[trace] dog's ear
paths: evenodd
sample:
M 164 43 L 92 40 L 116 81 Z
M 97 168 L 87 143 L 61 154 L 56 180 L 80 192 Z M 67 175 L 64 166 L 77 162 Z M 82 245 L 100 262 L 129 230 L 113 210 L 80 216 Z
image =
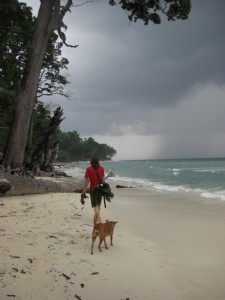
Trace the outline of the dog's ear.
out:
M 115 224 L 119 222 L 117 221 L 112 221 L 106 220 L 106 222 L 113 222 Z

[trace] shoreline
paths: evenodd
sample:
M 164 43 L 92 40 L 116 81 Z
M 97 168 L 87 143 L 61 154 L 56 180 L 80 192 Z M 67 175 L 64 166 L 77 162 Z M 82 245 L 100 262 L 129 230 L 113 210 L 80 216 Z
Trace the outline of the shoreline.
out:
M 107 203 L 107 208 L 102 207 L 102 218 L 119 221 L 114 231 L 114 246 L 100 253 L 97 247 L 98 243 L 98 238 L 94 246 L 94 255 L 90 254 L 93 213 L 89 198 L 83 207 L 80 202 L 80 193 L 54 193 L 5 197 L 0 197 L 1 241 L 1 248 L 0 299 L 10 299 L 10 295 L 17 299 L 25 300 L 32 299 L 36 300 L 43 299 L 71 299 L 94 300 L 102 299 L 115 300 L 137 299 L 142 300 L 172 300 L 176 299 L 189 300 L 223 300 L 225 296 L 225 259 L 224 255 L 225 243 L 225 207 L 224 203 L 214 205 L 204 203 L 195 199 L 177 197 L 147 190 L 134 188 L 116 189 L 114 181 L 109 179 L 109 183 L 115 195 L 111 203 Z

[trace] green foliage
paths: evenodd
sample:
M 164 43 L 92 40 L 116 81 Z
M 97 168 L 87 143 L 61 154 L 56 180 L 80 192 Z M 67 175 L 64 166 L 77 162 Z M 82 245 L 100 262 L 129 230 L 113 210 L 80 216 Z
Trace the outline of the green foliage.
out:
M 47 49 L 45 55 L 43 63 L 39 81 L 39 85 L 37 93 L 37 97 L 46 96 L 51 96 L 57 94 L 65 97 L 70 99 L 70 95 L 64 91 L 65 85 L 70 84 L 66 77 L 60 74 L 61 70 L 68 69 L 67 66 L 69 62 L 67 58 L 61 57 L 61 50 L 63 43 L 58 41 L 58 34 L 53 33 L 49 41 Z
M 34 147 L 39 143 L 43 136 L 46 131 L 51 119 L 51 114 L 48 107 L 45 106 L 42 102 L 38 101 L 35 106 L 34 112 L 33 123 L 33 147 Z
M 27 7 L 25 3 L 20 3 L 15 0 L 1 0 L 0 11 L 0 41 L 1 39 L 0 48 L 0 63 L 1 67 L 0 72 L 0 85 L 11 90 L 17 91 L 22 76 L 25 63 L 29 49 L 28 45 L 29 45 L 32 35 L 33 23 L 33 19 L 31 11 L 31 8 Z
M 0 133 L 0 152 L 3 152 L 9 131 L 10 126 L 15 109 L 15 98 L 23 72 L 28 50 L 28 45 L 32 35 L 33 21 L 31 9 L 24 4 L 14 0 L 1 0 L 0 7 L 0 66 Z
M 6 89 L 2 87 L 0 87 L 0 152 L 2 152 L 3 153 L 8 134 L 9 134 L 9 130 L 13 113 L 15 108 L 15 95 L 13 91 L 9 91 Z
M 122 9 L 126 11 L 128 15 L 128 19 L 132 22 L 136 22 L 138 20 L 142 20 L 146 26 L 149 22 L 153 22 L 155 24 L 161 24 L 161 19 L 160 15 L 165 15 L 169 21 L 174 21 L 178 19 L 184 20 L 187 19 L 191 9 L 191 0 L 132 0 L 122 0 L 118 1 L 114 0 L 109 0 L 109 4 L 112 5 L 120 4 Z
M 115 149 L 105 144 L 100 144 L 90 137 L 87 139 L 82 139 L 76 131 L 71 132 L 59 132 L 57 137 L 59 141 L 59 148 L 58 161 L 63 162 L 68 162 L 84 160 L 88 160 L 91 156 L 96 155 L 102 160 L 110 160 L 116 153 Z

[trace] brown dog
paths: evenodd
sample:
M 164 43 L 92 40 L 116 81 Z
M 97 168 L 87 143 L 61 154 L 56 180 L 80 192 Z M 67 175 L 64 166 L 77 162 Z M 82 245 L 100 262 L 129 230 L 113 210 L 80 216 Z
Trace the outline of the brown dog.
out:
M 106 220 L 106 223 L 99 223 L 97 224 L 96 222 L 98 215 L 97 213 L 94 217 L 94 226 L 92 234 L 92 239 L 91 254 L 93 254 L 93 249 L 94 243 L 98 235 L 99 237 L 99 243 L 98 247 L 101 252 L 102 252 L 101 248 L 101 244 L 103 241 L 104 239 L 105 249 L 108 249 L 106 242 L 106 237 L 110 236 L 111 245 L 113 245 L 112 241 L 113 239 L 113 234 L 116 222 L 114 221 L 110 221 Z

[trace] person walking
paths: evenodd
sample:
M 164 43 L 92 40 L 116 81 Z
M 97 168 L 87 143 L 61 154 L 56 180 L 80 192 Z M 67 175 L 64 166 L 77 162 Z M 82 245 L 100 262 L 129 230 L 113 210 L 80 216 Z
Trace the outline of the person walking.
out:
M 93 156 L 90 161 L 91 166 L 87 167 L 85 173 L 85 181 L 83 193 L 86 194 L 88 187 L 90 187 L 90 192 L 91 204 L 94 209 L 95 215 L 95 217 L 97 213 L 97 223 L 101 223 L 102 222 L 100 213 L 102 198 L 102 193 L 98 190 L 98 186 L 100 182 L 104 181 L 105 176 L 104 169 L 99 163 L 99 160 L 97 156 Z

